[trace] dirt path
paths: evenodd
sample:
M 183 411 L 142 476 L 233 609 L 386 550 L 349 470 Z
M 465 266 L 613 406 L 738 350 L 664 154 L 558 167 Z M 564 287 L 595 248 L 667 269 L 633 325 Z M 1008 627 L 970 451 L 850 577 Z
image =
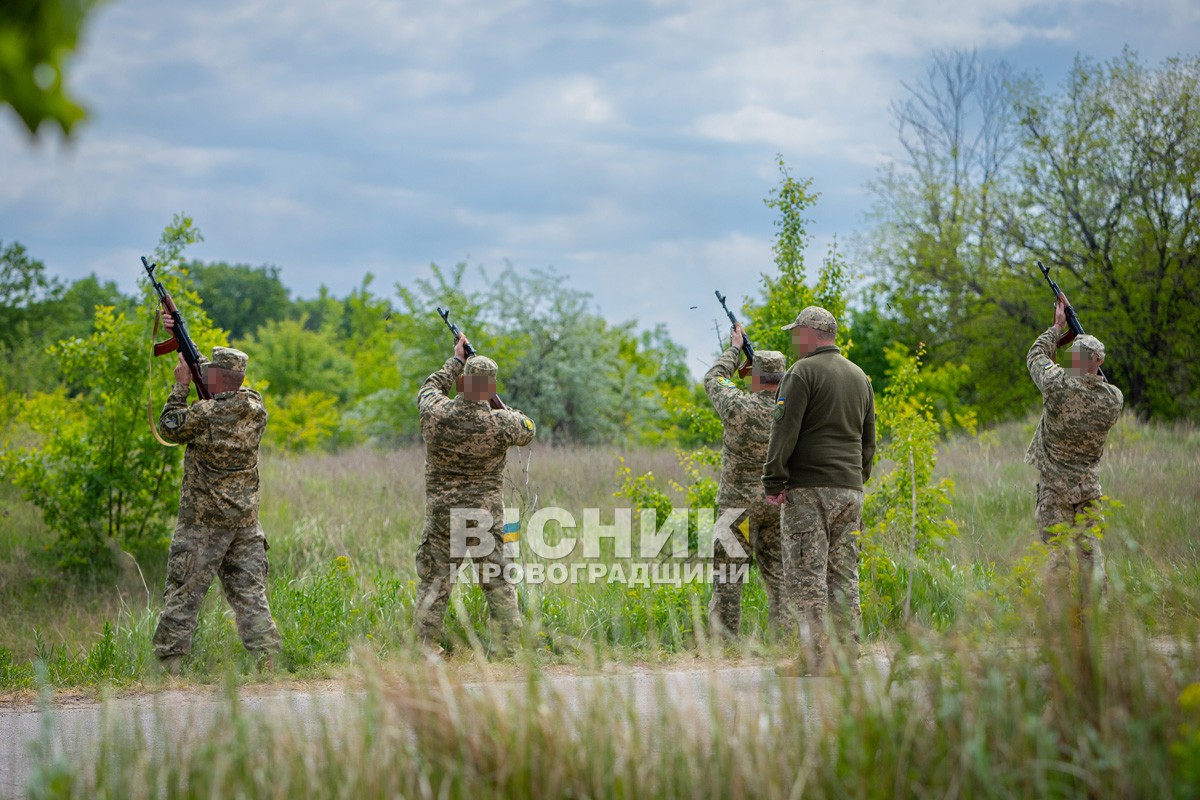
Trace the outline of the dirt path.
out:
M 100 737 L 112 724 L 132 737 L 139 730 L 147 742 L 163 741 L 179 730 L 207 727 L 225 700 L 222 688 L 167 689 L 153 693 L 128 695 L 102 703 L 69 694 L 61 697 L 44 713 L 28 702 L 10 702 L 0 707 L 0 798 L 23 798 L 38 762 L 33 749 L 36 742 L 48 743 L 54 753 L 70 761 L 94 751 Z M 547 686 L 564 698 L 569 709 L 598 692 L 610 693 L 616 703 L 631 701 L 641 716 L 650 716 L 663 701 L 678 707 L 709 708 L 716 694 L 742 705 L 766 703 L 779 692 L 792 693 L 815 710 L 831 697 L 838 681 L 825 678 L 780 678 L 770 666 L 760 664 L 745 666 L 706 665 L 700 668 L 672 668 L 622 667 L 620 672 L 586 675 L 549 671 L 543 676 Z M 350 681 L 333 681 L 314 684 L 249 686 L 239 689 L 239 705 L 249 713 L 287 713 L 317 725 L 321 719 L 336 718 L 339 709 L 358 700 L 365 690 Z M 512 673 L 492 683 L 462 682 L 463 690 L 479 692 L 490 688 L 503 692 L 525 692 L 525 684 L 519 674 Z M 865 671 L 886 670 L 886 659 L 878 655 L 864 658 L 859 667 Z

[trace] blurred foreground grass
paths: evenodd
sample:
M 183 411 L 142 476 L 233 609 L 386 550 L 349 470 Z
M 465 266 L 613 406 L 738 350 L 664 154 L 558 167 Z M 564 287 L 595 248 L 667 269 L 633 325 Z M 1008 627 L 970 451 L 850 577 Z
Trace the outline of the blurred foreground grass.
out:
M 270 798 L 675 797 L 819 798 L 990 797 L 1194 798 L 1200 790 L 1200 661 L 1194 641 L 1167 645 L 1148 637 L 1139 621 L 1118 610 L 1073 629 L 1033 612 L 1021 648 L 924 633 L 899 637 L 892 659 L 872 659 L 827 678 L 793 679 L 759 672 L 752 692 L 717 669 L 657 676 L 647 689 L 620 677 L 584 680 L 556 677 L 534 662 L 524 665 L 524 680 L 505 684 L 486 681 L 491 667 L 481 656 L 472 685 L 462 685 L 446 667 L 407 659 L 382 665 L 365 655 L 366 689 L 323 704 L 296 697 L 294 705 L 248 710 L 232 684 L 225 700 L 192 725 L 161 701 L 149 723 L 130 725 L 114 712 L 93 753 L 68 759 L 54 756 L 53 731 L 45 731 L 28 792 L 37 798 L 242 797 Z

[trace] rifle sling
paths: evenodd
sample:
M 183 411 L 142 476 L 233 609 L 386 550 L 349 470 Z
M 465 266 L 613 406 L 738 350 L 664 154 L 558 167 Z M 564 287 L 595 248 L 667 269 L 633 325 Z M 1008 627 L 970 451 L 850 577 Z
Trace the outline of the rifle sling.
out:
M 164 342 L 155 344 L 149 357 L 149 366 L 147 388 L 147 408 L 149 425 L 154 438 L 161 444 L 168 447 L 175 447 L 179 444 L 166 441 L 158 432 L 153 412 L 154 410 L 152 395 L 154 358 L 159 354 L 159 346 L 167 344 Z M 161 316 L 161 309 L 155 309 L 154 328 L 151 339 L 154 340 L 158 333 Z M 177 345 L 176 341 L 173 337 L 169 341 Z M 163 352 L 169 352 L 175 348 L 167 348 Z

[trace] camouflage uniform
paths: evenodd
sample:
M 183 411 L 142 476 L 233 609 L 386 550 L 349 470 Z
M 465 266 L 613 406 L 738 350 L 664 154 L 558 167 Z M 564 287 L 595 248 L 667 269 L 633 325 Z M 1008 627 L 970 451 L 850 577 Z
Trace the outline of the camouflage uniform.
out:
M 1065 525 L 1073 529 L 1066 540 L 1067 547 L 1057 547 L 1052 554 L 1050 568 L 1052 582 L 1062 587 L 1068 581 L 1071 568 L 1070 549 L 1078 550 L 1081 600 L 1085 606 L 1091 599 L 1091 585 L 1097 582 L 1102 593 L 1105 585 L 1103 556 L 1098 539 L 1088 532 L 1087 513 L 1102 494 L 1099 478 L 1100 462 L 1108 433 L 1118 419 L 1123 406 L 1123 393 L 1098 375 L 1072 375 L 1054 362 L 1060 330 L 1052 326 L 1037 338 L 1026 355 L 1029 374 L 1043 395 L 1043 413 L 1025 456 L 1025 462 L 1039 468 L 1036 519 L 1043 542 L 1049 543 L 1054 536 L 1047 530 L 1053 526 Z M 1091 352 L 1103 357 L 1103 345 L 1092 336 L 1077 337 L 1074 345 L 1086 359 Z
M 239 634 L 247 650 L 261 657 L 279 650 L 281 639 L 272 619 L 266 595 L 268 545 L 258 519 L 259 493 L 258 448 L 268 418 L 260 394 L 248 389 L 218 393 L 211 400 L 199 400 L 188 407 L 189 385 L 175 384 L 159 418 L 158 429 L 164 440 L 187 444 L 178 518 L 169 550 L 164 606 L 153 639 L 155 653 L 161 658 L 188 654 L 201 605 L 214 576 L 218 577 L 235 615 Z M 227 348 L 214 348 L 213 365 L 244 372 L 247 358 L 242 352 Z
M 724 427 L 718 497 L 718 517 L 731 507 L 745 509 L 733 527 L 748 526 L 750 548 L 764 580 L 768 601 L 769 627 L 776 633 L 788 627 L 781 604 L 782 558 L 780 544 L 780 510 L 766 502 L 761 490 L 762 465 L 765 459 L 775 399 L 772 392 L 749 392 L 739 389 L 730 378 L 737 368 L 740 350 L 730 346 L 704 377 L 704 387 Z M 718 570 L 708 611 L 710 631 L 737 636 L 740 629 L 742 580 L 724 580 L 726 572 L 750 561 L 744 547 L 737 553 L 728 553 L 719 538 L 714 543 L 714 567 Z M 756 352 L 755 365 L 765 372 L 782 372 L 786 366 L 783 354 L 773 351 Z
M 418 636 L 425 644 L 436 645 L 441 636 L 454 573 L 462 559 L 451 554 L 450 519 L 451 509 L 481 509 L 491 513 L 494 547 L 479 568 L 492 563 L 502 571 L 512 561 L 503 548 L 504 515 L 502 485 L 508 447 L 528 445 L 535 436 L 535 423 L 516 409 L 492 410 L 486 401 L 473 401 L 461 393 L 452 399 L 447 395 L 465 366 L 455 356 L 427 378 L 417 396 L 422 435 L 426 445 L 425 481 L 426 487 L 426 507 L 422 538 L 415 558 L 419 580 L 414 616 Z M 493 621 L 506 633 L 521 626 L 515 587 L 502 577 L 480 578 Z M 489 358 L 473 356 L 465 369 L 467 375 L 496 375 L 496 366 Z
M 833 628 L 842 641 L 858 643 L 861 618 L 858 581 L 858 543 L 863 503 L 863 484 L 869 479 L 875 448 L 874 400 L 870 381 L 860 368 L 842 356 L 836 344 L 823 345 L 794 363 L 780 382 L 762 478 L 764 492 L 769 496 L 788 491 L 781 517 L 781 533 L 785 571 L 785 598 L 796 605 L 788 611 L 795 616 L 807 660 L 818 660 L 827 650 L 827 608 L 834 610 Z M 827 310 L 808 306 L 786 330 L 799 326 L 835 334 L 837 322 Z

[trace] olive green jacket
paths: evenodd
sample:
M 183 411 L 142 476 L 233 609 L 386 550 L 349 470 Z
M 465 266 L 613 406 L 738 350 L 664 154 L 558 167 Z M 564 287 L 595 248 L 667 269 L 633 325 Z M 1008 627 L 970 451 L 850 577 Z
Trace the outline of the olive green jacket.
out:
M 859 367 L 842 356 L 836 345 L 826 345 L 799 360 L 786 372 L 778 390 L 763 476 L 764 491 L 772 496 L 786 489 L 805 487 L 842 487 L 860 489 L 869 478 L 876 444 L 873 391 L 869 379 Z

